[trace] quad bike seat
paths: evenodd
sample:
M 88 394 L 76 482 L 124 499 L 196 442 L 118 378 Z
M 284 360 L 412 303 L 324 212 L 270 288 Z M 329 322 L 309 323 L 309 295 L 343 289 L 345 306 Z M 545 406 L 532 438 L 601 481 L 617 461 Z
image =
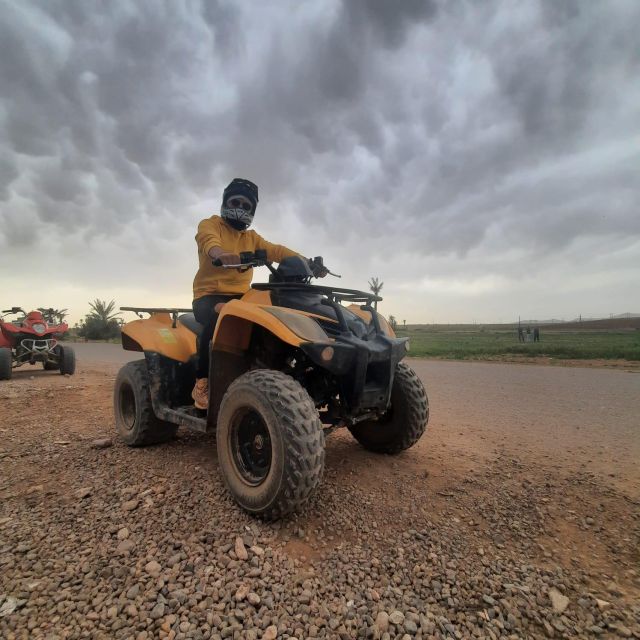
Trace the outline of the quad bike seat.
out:
M 178 319 L 180 323 L 192 332 L 198 336 L 200 335 L 204 327 L 199 323 L 196 320 L 193 313 L 186 313 L 181 315 L 180 315 Z

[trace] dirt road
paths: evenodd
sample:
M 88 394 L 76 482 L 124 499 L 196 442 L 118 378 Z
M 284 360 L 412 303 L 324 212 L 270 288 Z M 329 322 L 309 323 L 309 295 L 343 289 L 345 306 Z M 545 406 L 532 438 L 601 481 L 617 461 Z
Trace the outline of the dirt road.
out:
M 615 370 L 413 360 L 412 364 L 428 387 L 432 414 L 429 431 L 416 447 L 394 458 L 365 453 L 347 433 L 334 434 L 327 441 L 327 466 L 322 490 L 303 514 L 279 524 L 260 523 L 240 513 L 230 501 L 218 476 L 213 437 L 185 433 L 172 444 L 135 450 L 117 443 L 105 449 L 92 448 L 93 438 L 113 436 L 110 394 L 116 370 L 129 355 L 114 345 L 77 345 L 79 373 L 71 378 L 40 371 L 21 373 L 0 388 L 0 637 L 209 638 L 297 638 L 640 637 L 640 509 L 640 373 Z M 238 536 L 248 557 L 236 554 Z

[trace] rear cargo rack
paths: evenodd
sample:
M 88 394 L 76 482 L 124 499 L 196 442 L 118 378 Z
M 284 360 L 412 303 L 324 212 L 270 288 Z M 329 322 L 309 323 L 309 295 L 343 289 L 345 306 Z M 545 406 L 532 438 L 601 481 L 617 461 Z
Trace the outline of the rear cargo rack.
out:
M 181 313 L 192 313 L 192 308 L 164 308 L 142 307 L 120 307 L 120 311 L 132 311 L 142 319 L 142 313 L 156 314 L 157 313 L 168 313 L 172 319 L 172 327 L 176 329 L 178 315 Z

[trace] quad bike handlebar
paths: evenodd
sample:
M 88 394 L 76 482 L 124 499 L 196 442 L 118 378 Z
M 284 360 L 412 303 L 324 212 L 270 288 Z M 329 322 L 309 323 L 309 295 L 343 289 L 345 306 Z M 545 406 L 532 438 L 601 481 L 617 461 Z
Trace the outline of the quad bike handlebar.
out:
M 213 266 L 220 267 L 227 269 L 237 269 L 241 271 L 245 271 L 251 268 L 263 266 L 268 266 L 271 264 L 267 259 L 267 255 L 265 250 L 256 250 L 256 252 L 240 252 L 240 264 L 227 265 L 223 264 L 219 258 L 212 260 Z
M 13 314 L 22 313 L 26 315 L 25 311 L 20 307 L 12 307 L 11 309 L 5 310 L 2 311 L 3 314 Z
M 275 270 L 272 266 L 272 262 L 268 261 L 266 251 L 262 250 L 257 250 L 254 252 L 242 252 L 240 255 L 241 262 L 239 264 L 227 265 L 223 264 L 219 258 L 212 261 L 212 265 L 226 269 L 237 269 L 241 271 L 245 271 L 251 268 L 265 266 L 275 275 Z M 308 260 L 310 269 L 314 272 L 314 277 L 320 277 L 315 275 L 315 270 L 321 271 L 325 270 L 328 274 L 341 279 L 341 275 L 332 272 L 325 267 L 322 256 L 317 256 Z

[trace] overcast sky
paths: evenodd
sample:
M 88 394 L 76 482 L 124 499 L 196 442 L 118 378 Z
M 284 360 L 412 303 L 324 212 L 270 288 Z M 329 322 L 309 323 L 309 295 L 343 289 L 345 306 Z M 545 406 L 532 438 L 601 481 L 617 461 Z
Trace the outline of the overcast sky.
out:
M 197 264 L 194 236 L 198 221 L 219 211 L 222 188 L 236 175 L 259 183 L 260 201 L 253 227 L 264 236 L 310 256 L 323 255 L 327 264 L 343 276 L 338 285 L 365 289 L 371 275 L 384 280 L 382 311 L 410 322 L 510 321 L 518 318 L 568 318 L 640 311 L 640 4 L 639 0 L 458 2 L 362 0 L 278 1 L 176 1 L 0 0 L 0 307 L 68 307 L 77 321 L 93 298 L 115 299 L 118 305 L 190 305 L 192 280 Z

